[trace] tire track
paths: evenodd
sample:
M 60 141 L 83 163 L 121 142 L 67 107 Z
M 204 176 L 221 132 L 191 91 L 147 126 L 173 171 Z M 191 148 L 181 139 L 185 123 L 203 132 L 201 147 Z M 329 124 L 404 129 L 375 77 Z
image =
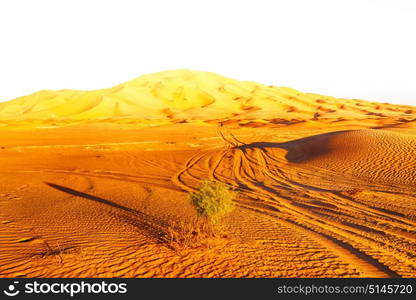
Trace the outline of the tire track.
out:
M 304 224 L 309 224 L 308 228 L 313 226 L 320 228 L 319 232 L 326 231 L 332 232 L 331 236 L 336 235 L 349 240 L 349 244 L 354 243 L 358 243 L 369 246 L 374 249 L 380 250 L 380 242 L 372 240 L 367 237 L 362 235 L 360 231 L 352 227 L 344 225 L 335 221 L 325 218 L 325 219 L 309 210 L 293 204 L 293 202 L 289 198 L 285 198 L 280 195 L 279 196 L 273 191 L 272 193 L 270 190 L 252 183 L 256 178 L 249 178 L 249 180 L 245 179 L 240 173 L 242 168 L 236 166 L 235 171 L 237 175 L 236 177 L 252 190 L 258 192 L 264 200 L 270 199 L 269 203 L 273 203 L 273 200 L 279 202 L 279 209 L 289 215 L 295 214 L 296 219 L 301 219 Z M 410 254 L 390 248 L 388 254 L 390 255 L 394 254 L 397 259 L 407 262 L 414 267 L 416 265 Z M 237 160 L 235 166 L 243 165 L 249 161 L 244 159 L 245 152 L 238 149 L 235 156 Z M 379 265 L 378 261 L 373 259 L 372 264 L 375 265 Z M 358 258 L 355 255 L 355 259 L 352 256 L 352 261 Z M 363 262 L 359 260 L 359 264 L 363 264 Z M 247 177 L 248 173 L 243 172 Z M 264 170 L 264 166 L 260 169 Z M 339 239 L 338 242 L 343 243 Z
M 298 231 L 302 231 L 311 236 L 340 258 L 359 267 L 363 275 L 370 277 L 398 277 L 399 275 L 371 256 L 352 245 L 357 243 L 373 249 L 379 249 L 380 243 L 360 234 L 360 230 L 347 226 L 326 218 L 307 209 L 294 205 L 293 201 L 261 183 L 257 179 L 263 176 L 284 187 L 288 190 L 294 189 L 293 185 L 283 173 L 275 173 L 271 171 L 271 165 L 263 148 L 251 150 L 243 146 L 235 147 L 235 143 L 224 138 L 224 140 L 233 146 L 230 150 L 217 152 L 213 151 L 194 155 L 186 162 L 184 166 L 173 178 L 173 182 L 186 191 L 195 191 L 194 187 L 185 181 L 184 177 L 203 157 L 207 155 L 208 177 L 236 186 L 242 187 L 241 191 L 250 198 L 255 195 L 257 199 L 253 199 L 254 202 L 259 200 L 273 208 L 272 212 L 266 208 L 268 216 L 273 215 L 277 221 Z M 230 182 L 230 178 L 224 178 L 218 171 L 226 156 L 231 151 L 233 155 L 232 172 L 236 182 Z M 407 253 L 396 253 L 395 256 L 402 260 L 410 261 Z M 265 208 L 245 203 L 246 208 L 252 207 L 259 212 L 264 212 Z

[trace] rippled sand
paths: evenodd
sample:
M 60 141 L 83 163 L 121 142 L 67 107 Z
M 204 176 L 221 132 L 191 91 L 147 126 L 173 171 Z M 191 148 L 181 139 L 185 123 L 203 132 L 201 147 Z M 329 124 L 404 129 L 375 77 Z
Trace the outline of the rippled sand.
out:
M 416 108 L 307 94 L 286 88 L 268 87 L 249 82 L 237 82 L 214 74 L 181 70 L 148 75 L 110 89 L 89 92 L 67 91 L 45 91 L 0 105 L 0 243 L 0 277 L 9 277 L 343 277 L 415 277 L 416 273 Z M 235 211 L 224 219 L 223 235 L 192 246 L 171 248 L 165 237 L 166 223 L 172 221 L 187 222 L 197 217 L 186 196 L 206 177 L 231 184 L 238 192 Z

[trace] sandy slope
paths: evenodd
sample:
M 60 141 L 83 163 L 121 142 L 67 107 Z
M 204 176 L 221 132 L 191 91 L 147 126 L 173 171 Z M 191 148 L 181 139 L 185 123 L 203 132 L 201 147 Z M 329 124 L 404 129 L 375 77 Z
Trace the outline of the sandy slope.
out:
M 4 103 L 0 103 L 0 120 L 38 120 L 69 122 L 110 119 L 119 121 L 128 119 L 162 121 L 172 123 L 195 120 L 216 121 L 220 119 L 230 121 L 266 120 L 272 122 L 295 122 L 307 119 L 329 118 L 335 120 L 365 118 L 376 118 L 392 116 L 406 118 L 413 113 L 413 108 L 406 106 L 401 106 L 350 100 L 312 94 L 306 94 L 289 88 L 268 86 L 252 82 L 242 82 L 226 78 L 213 73 L 183 70 L 173 70 L 142 76 L 112 88 L 92 91 L 61 90 L 57 91 L 45 90 Z
M 0 214 L 0 276 L 95 277 L 121 276 L 133 277 L 414 277 L 416 273 L 416 170 L 416 108 L 305 94 L 286 88 L 267 87 L 256 83 L 234 81 L 214 74 L 181 70 L 147 75 L 110 89 L 89 92 L 67 91 L 45 91 L 0 104 Z M 201 244 L 174 248 L 166 237 L 170 224 L 188 223 L 197 218 L 186 197 L 205 177 L 226 182 L 237 189 L 236 210 L 225 219 L 222 236 L 207 239 Z

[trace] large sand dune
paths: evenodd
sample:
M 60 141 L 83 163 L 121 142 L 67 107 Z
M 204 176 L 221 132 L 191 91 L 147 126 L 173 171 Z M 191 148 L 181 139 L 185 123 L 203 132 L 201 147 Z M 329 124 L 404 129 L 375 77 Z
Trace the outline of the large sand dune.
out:
M 221 119 L 231 121 L 264 120 L 293 122 L 320 118 L 337 120 L 341 119 L 376 118 L 392 116 L 408 117 L 413 112 L 412 108 L 361 101 L 357 101 L 303 93 L 289 88 L 268 86 L 252 82 L 240 82 L 211 73 L 183 70 L 176 70 L 147 75 L 108 89 L 89 91 L 61 90 L 57 91 L 45 90 L 0 104 L 0 120 L 33 120 L 64 121 L 119 120 L 127 119 L 177 122 L 197 120 L 214 121 Z
M 299 92 L 292 89 L 265 86 L 257 83 L 231 80 L 212 73 L 179 70 L 146 75 L 112 88 L 94 91 L 43 91 L 0 104 L 0 276 L 43 277 L 396 277 L 416 277 L 416 107 L 343 99 Z M 225 218 L 221 235 L 208 238 L 194 245 L 173 245 L 168 236 L 173 224 L 191 224 L 197 217 L 188 199 L 188 193 L 194 191 L 202 179 L 213 179 L 231 184 L 238 193 L 235 210 Z

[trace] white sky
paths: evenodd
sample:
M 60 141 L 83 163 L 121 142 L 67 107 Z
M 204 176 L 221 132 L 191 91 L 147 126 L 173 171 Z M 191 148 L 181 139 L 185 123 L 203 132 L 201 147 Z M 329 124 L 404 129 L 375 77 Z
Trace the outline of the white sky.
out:
M 93 89 L 109 87 L 144 74 L 171 69 L 184 68 L 214 72 L 240 80 L 251 80 L 266 84 L 291 87 L 303 91 L 342 97 L 406 104 L 416 104 L 416 1 L 408 0 L 326 0 L 252 0 L 190 1 L 166 0 L 129 1 L 81 0 L 62 1 L 50 0 L 12 0 L 0 2 L 0 102 L 43 89 Z

